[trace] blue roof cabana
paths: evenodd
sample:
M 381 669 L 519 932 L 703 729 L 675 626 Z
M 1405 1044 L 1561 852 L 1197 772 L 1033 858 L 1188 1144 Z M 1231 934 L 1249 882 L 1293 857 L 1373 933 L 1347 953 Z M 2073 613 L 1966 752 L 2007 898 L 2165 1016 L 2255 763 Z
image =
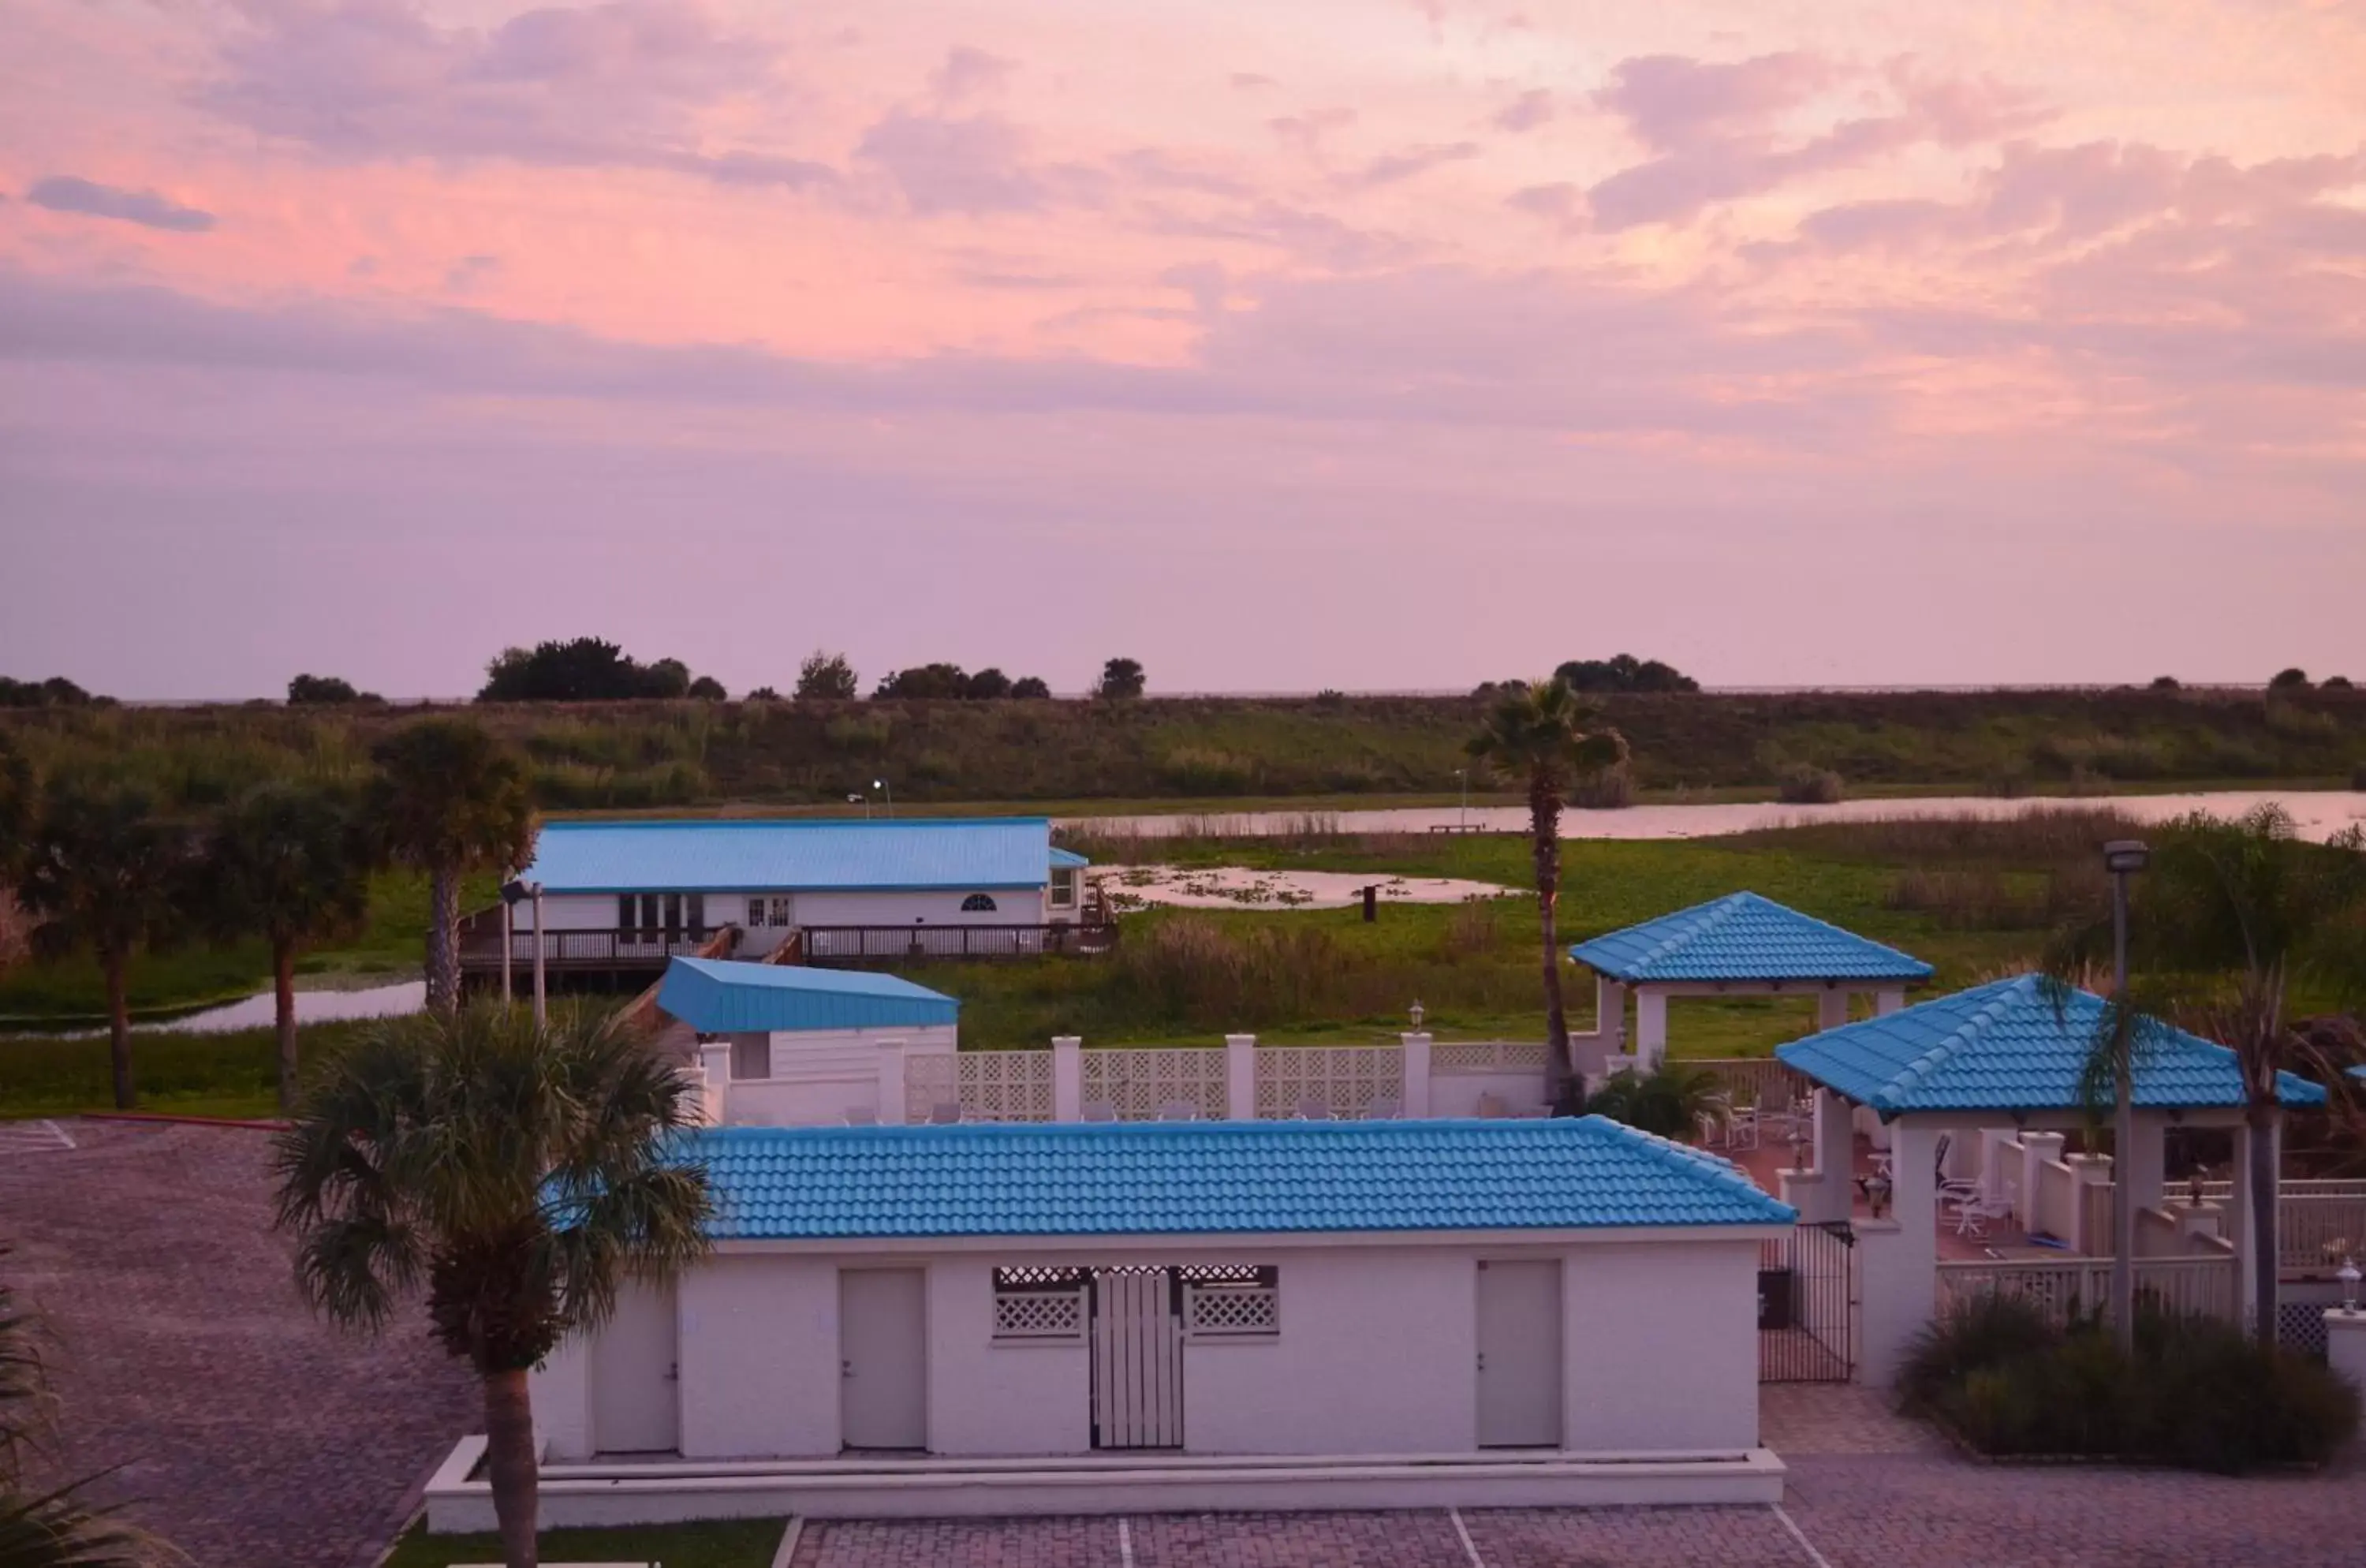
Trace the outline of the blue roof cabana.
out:
M 1569 950 L 1571 957 L 1597 974 L 1597 1032 L 1604 1055 L 1621 1050 L 1625 991 L 1636 993 L 1635 1066 L 1648 1070 L 1666 1055 L 1666 998 L 1688 995 L 1816 995 L 1821 1027 L 1846 1022 L 1852 995 L 1871 994 L 1877 1010 L 1890 1011 L 1903 1005 L 1904 987 L 1929 980 L 1932 966 L 1908 954 L 1745 890 L 1577 943 Z
M 704 1035 L 911 1028 L 957 1023 L 958 999 L 894 976 L 878 973 L 678 957 L 671 960 L 659 991 L 658 1007 Z

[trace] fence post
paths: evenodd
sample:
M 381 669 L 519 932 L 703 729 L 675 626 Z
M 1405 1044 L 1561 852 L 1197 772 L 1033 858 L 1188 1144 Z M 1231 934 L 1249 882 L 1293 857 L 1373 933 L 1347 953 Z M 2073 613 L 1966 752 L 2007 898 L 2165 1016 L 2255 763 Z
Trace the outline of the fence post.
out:
M 906 1043 L 899 1039 L 880 1042 L 878 1060 L 878 1102 L 876 1119 L 881 1125 L 898 1125 L 906 1123 L 907 1100 L 905 1066 Z
M 1229 1120 L 1256 1120 L 1256 1037 L 1253 1034 L 1226 1034 L 1224 1038 L 1227 1090 L 1226 1115 Z
M 731 1046 L 727 1040 L 699 1043 L 697 1049 L 701 1076 L 700 1103 L 704 1121 L 710 1125 L 721 1125 L 725 1120 L 730 1070 Z
M 2047 1164 L 2060 1162 L 2066 1139 L 2061 1133 L 2024 1132 L 2020 1139 L 2022 1148 L 2022 1168 L 2020 1174 L 2020 1186 L 2015 1197 L 2018 1219 L 2024 1231 L 2037 1227 L 2043 1168 Z
M 1056 1122 L 1076 1122 L 1083 1120 L 1082 1037 L 1076 1035 L 1053 1036 L 1053 1120 Z
M 1427 1119 L 1431 1113 L 1432 1035 L 1425 1032 L 1414 1032 L 1401 1034 L 1403 1053 L 1402 1115 L 1408 1119 Z

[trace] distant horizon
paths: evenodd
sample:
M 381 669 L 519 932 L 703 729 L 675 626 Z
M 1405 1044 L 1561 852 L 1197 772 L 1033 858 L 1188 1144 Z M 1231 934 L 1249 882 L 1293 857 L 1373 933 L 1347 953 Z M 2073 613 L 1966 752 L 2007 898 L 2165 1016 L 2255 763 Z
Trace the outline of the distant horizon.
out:
M 17 0 L 0 62 L 0 666 L 141 700 L 276 693 L 299 670 L 382 691 L 471 691 L 492 651 L 592 630 L 724 681 L 784 689 L 807 649 L 842 649 L 861 670 L 978 659 L 1074 690 L 1116 653 L 1146 664 L 1154 691 L 1429 690 L 1627 647 L 1723 687 L 2137 685 L 2166 671 L 2366 672 L 2357 605 L 2366 550 L 2366 5 L 2162 0 L 2143 6 L 1572 0 L 1306 0 L 1289 7 L 952 0 L 920 7 L 749 0 L 243 0 L 140 7 Z

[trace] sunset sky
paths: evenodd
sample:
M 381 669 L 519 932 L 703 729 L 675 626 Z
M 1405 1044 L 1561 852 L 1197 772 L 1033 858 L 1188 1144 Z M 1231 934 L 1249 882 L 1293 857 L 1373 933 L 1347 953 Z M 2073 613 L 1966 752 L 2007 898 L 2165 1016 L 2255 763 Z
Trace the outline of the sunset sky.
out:
M 1095 0 L 772 5 L 689 0 L 528 7 L 490 0 L 6 0 L 0 62 L 0 671 L 144 698 L 272 694 L 303 669 L 401 695 L 467 693 L 501 646 L 593 632 L 744 686 L 789 683 L 809 649 L 845 649 L 864 674 L 941 658 L 1084 687 L 1109 654 L 1141 658 L 1156 690 L 1445 689 L 1631 649 L 1722 684 L 2259 680 L 2286 664 L 2366 675 L 2366 0 L 1679 0 L 1675 3 Z

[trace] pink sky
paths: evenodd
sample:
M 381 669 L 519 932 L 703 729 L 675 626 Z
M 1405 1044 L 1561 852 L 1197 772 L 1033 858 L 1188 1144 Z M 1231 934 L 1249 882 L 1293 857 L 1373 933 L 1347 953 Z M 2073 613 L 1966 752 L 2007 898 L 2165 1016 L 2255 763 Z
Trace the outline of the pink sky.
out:
M 2366 0 L 1820 0 L 1815 5 L 1012 0 L 903 6 L 656 1 L 534 7 L 477 0 L 12 0 L 0 66 L 0 674 L 67 676 L 125 696 L 257 695 L 309 669 L 399 694 L 464 693 L 501 646 L 592 631 L 744 686 L 787 683 L 808 649 L 843 648 L 865 673 L 940 658 L 1084 686 L 1108 654 L 1142 658 L 1156 689 L 1450 688 L 1628 649 L 1717 683 L 2259 680 L 2285 664 L 2366 674 Z

